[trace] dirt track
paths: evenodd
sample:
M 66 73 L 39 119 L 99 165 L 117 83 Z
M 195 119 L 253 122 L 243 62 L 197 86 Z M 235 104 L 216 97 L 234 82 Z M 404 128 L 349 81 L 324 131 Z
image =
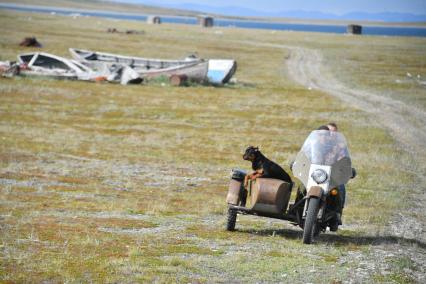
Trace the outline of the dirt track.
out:
M 336 80 L 331 72 L 327 67 L 323 57 L 319 51 L 300 48 L 291 48 L 291 55 L 287 63 L 290 77 L 295 81 L 309 88 L 317 89 L 339 98 L 352 106 L 363 110 L 369 113 L 377 119 L 376 122 L 387 128 L 404 149 L 413 154 L 414 157 L 424 158 L 425 153 L 424 143 L 426 140 L 426 112 L 414 106 L 408 105 L 401 101 L 375 94 L 369 91 L 350 89 L 340 82 Z
M 319 50 L 309 49 L 297 46 L 255 42 L 251 41 L 238 41 L 242 44 L 290 50 L 290 55 L 286 60 L 286 70 L 288 77 L 297 83 L 309 89 L 315 89 L 333 96 L 350 106 L 363 110 L 371 119 L 371 124 L 386 128 L 401 148 L 410 154 L 412 163 L 410 167 L 416 177 L 415 184 L 408 202 L 412 210 L 408 212 L 395 212 L 384 232 L 380 233 L 371 232 L 371 236 L 365 236 L 366 240 L 373 239 L 368 251 L 360 252 L 348 255 L 342 262 L 355 263 L 357 267 L 344 283 L 364 283 L 372 280 L 372 275 L 386 275 L 391 268 L 386 260 L 395 257 L 402 259 L 408 259 L 414 263 L 414 268 L 407 272 L 416 283 L 426 283 L 426 239 L 425 232 L 426 212 L 425 208 L 426 202 L 426 182 L 425 171 L 426 152 L 424 145 L 426 138 L 426 112 L 412 105 L 378 94 L 373 91 L 351 89 L 333 75 L 333 71 L 327 64 L 323 56 Z
M 335 97 L 356 108 L 362 109 L 375 119 L 373 123 L 385 127 L 404 150 L 410 153 L 412 157 L 417 177 L 415 193 L 410 198 L 410 204 L 415 209 L 409 214 L 402 212 L 396 212 L 389 225 L 387 234 L 382 238 L 399 238 L 403 241 L 391 246 L 384 244 L 373 246 L 368 253 L 349 257 L 349 261 L 361 260 L 365 265 L 353 275 L 355 279 L 349 280 L 357 282 L 364 280 L 363 273 L 368 275 L 384 269 L 379 265 L 386 257 L 394 255 L 407 257 L 414 261 L 421 269 L 415 272 L 415 280 L 423 284 L 426 278 L 424 269 L 426 262 L 424 251 L 425 235 L 424 231 L 426 218 L 425 213 L 425 184 L 424 171 L 425 151 L 424 144 L 426 140 L 426 115 L 425 111 L 403 102 L 368 91 L 351 89 L 340 82 L 333 75 L 332 70 L 328 68 L 323 56 L 318 50 L 286 46 L 291 50 L 291 54 L 287 61 L 288 76 L 296 82 L 309 88 L 320 90 Z M 417 245 L 413 247 L 412 243 L 404 241 L 413 240 Z

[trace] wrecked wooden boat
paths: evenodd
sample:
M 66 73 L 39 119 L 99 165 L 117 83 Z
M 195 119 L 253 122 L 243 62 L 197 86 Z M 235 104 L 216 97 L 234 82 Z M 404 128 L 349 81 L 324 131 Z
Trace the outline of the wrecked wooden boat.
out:
M 89 68 L 78 62 L 73 60 L 69 60 L 65 58 L 50 54 L 42 52 L 33 52 L 22 54 L 17 56 L 18 61 L 20 65 L 20 75 L 29 76 L 36 76 L 51 77 L 57 79 L 69 79 L 76 80 L 82 77 L 86 77 L 91 72 L 90 68 Z
M 188 80 L 201 83 L 205 82 L 215 84 L 222 84 L 227 83 L 234 74 L 237 67 L 235 60 L 213 59 L 206 60 L 194 56 L 190 56 L 182 60 L 172 60 L 145 58 L 129 56 L 71 48 L 69 50 L 74 59 L 94 69 L 102 70 L 106 66 L 117 65 L 122 65 L 129 66 L 145 78 L 154 78 L 164 76 L 170 78 L 175 75 L 180 75 L 185 76 Z
M 70 48 L 70 53 L 74 59 L 96 70 L 102 70 L 109 69 L 114 66 L 120 65 L 129 67 L 136 71 L 141 77 L 150 79 L 164 76 L 169 78 L 174 75 L 185 75 L 189 81 L 198 82 L 204 82 L 208 71 L 208 63 L 204 60 L 194 57 L 188 57 L 183 60 L 167 60 L 153 59 L 134 57 L 113 54 L 101 52 L 96 52 Z
M 121 84 L 138 83 L 142 82 L 142 78 L 135 71 L 128 67 L 124 66 L 111 70 L 96 71 L 82 64 L 75 60 L 65 58 L 51 54 L 42 52 L 32 52 L 18 55 L 19 71 L 19 75 L 27 76 L 46 77 L 57 79 L 84 80 L 87 81 L 103 81 L 120 82 Z
M 73 58 L 78 61 L 83 62 L 90 62 L 94 63 L 99 62 L 104 62 L 114 64 L 122 64 L 127 65 L 134 68 L 141 69 L 149 70 L 154 69 L 162 69 L 180 66 L 185 65 L 190 65 L 194 63 L 202 61 L 203 60 L 194 56 L 190 56 L 182 60 L 167 60 L 144 58 L 127 56 L 108 53 L 102 52 L 97 52 L 79 49 L 71 48 L 69 50 Z

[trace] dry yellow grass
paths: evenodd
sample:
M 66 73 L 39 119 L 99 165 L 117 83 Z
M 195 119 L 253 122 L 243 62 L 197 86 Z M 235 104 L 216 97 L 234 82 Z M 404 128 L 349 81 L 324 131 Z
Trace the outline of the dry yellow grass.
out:
M 205 58 L 235 58 L 238 62 L 237 83 L 223 87 L 195 86 L 179 88 L 156 84 L 132 86 L 24 78 L 0 79 L 0 201 L 1 247 L 0 280 L 17 282 L 199 282 L 318 281 L 316 271 L 324 271 L 323 283 L 344 280 L 358 263 L 345 263 L 328 270 L 329 266 L 354 251 L 367 251 L 372 242 L 380 242 L 381 238 L 364 238 L 368 230 L 380 232 L 388 220 L 388 215 L 405 203 L 399 204 L 401 192 L 413 183 L 413 175 L 409 169 L 397 170 L 399 163 L 409 164 L 410 158 L 396 147 L 387 131 L 369 123 L 371 118 L 323 93 L 295 85 L 286 78 L 284 64 L 289 52 L 286 48 L 272 45 L 295 45 L 324 48 L 331 64 L 337 67 L 348 46 L 378 44 L 385 62 L 399 51 L 382 47 L 411 45 L 413 49 L 399 59 L 414 69 L 418 67 L 415 59 L 423 52 L 424 39 L 359 38 L 336 35 L 219 28 L 203 29 L 194 26 L 172 25 L 152 26 L 137 22 L 87 18 L 74 18 L 0 11 L 0 26 L 9 32 L 0 35 L 0 60 L 12 59 L 19 53 L 33 51 L 17 46 L 24 36 L 34 35 L 44 44 L 43 51 L 65 56 L 69 47 L 84 48 L 147 57 L 178 58 L 194 52 Z M 349 202 L 345 212 L 345 222 L 353 227 L 340 232 L 340 237 L 326 236 L 318 245 L 307 247 L 301 245 L 299 230 L 283 222 L 242 217 L 238 224 L 240 231 L 233 233 L 223 231 L 226 191 L 229 170 L 234 167 L 250 168 L 241 158 L 242 151 L 248 144 L 261 145 L 263 153 L 287 168 L 309 131 L 331 120 L 336 121 L 347 136 L 359 175 L 348 187 Z M 104 31 L 109 28 L 145 30 L 145 35 L 108 34 Z M 361 76 L 355 76 L 356 69 L 345 71 L 367 87 L 375 88 Z M 351 57 L 359 59 L 358 65 L 368 65 L 356 49 Z M 424 67 L 417 70 L 424 75 Z

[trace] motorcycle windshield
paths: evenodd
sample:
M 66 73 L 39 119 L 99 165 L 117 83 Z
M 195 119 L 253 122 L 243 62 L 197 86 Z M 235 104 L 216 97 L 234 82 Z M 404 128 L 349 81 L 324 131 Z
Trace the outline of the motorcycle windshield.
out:
M 350 158 L 349 152 L 346 140 L 343 134 L 339 132 L 334 132 L 326 130 L 314 130 L 308 137 L 305 141 L 302 147 L 302 151 L 306 156 L 312 164 L 331 166 L 340 160 L 344 158 Z

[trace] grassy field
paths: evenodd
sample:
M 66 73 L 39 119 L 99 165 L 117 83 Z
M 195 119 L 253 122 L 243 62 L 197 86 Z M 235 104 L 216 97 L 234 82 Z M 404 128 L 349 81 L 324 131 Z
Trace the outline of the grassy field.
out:
M 285 59 L 290 55 L 287 49 L 261 45 L 265 43 L 300 46 L 321 49 L 342 80 L 399 97 L 423 108 L 425 104 L 424 88 L 413 84 L 414 92 L 395 87 L 395 76 L 404 77 L 407 71 L 426 78 L 425 38 L 350 37 L 339 35 L 219 28 L 205 29 L 196 26 L 168 25 L 155 26 L 142 23 L 92 18 L 76 18 L 0 11 L 0 27 L 7 32 L 0 35 L 0 60 L 13 60 L 17 54 L 34 50 L 19 47 L 18 43 L 26 36 L 35 36 L 43 45 L 42 51 L 67 56 L 69 46 L 145 57 L 180 58 L 194 52 L 204 58 L 235 58 L 239 64 L 235 83 L 222 87 L 199 86 L 175 87 L 153 84 L 134 86 L 24 78 L 0 79 L 0 280 L 15 282 L 85 282 L 114 283 L 155 282 L 159 283 L 250 282 L 338 282 L 356 277 L 355 269 L 363 265 L 352 256 L 369 254 L 373 245 L 405 241 L 386 237 L 386 225 L 394 211 L 408 206 L 404 197 L 415 183 L 412 158 L 399 149 L 389 134 L 364 113 L 323 93 L 298 86 L 286 78 Z M 301 230 L 285 222 L 240 216 L 234 233 L 224 231 L 228 177 L 230 169 L 236 167 L 250 169 L 240 156 L 247 145 L 260 145 L 264 154 L 287 168 L 311 129 L 335 120 L 348 139 L 353 161 L 360 175 L 348 185 L 348 203 L 344 213 L 344 226 L 338 234 L 327 233 L 313 246 L 301 245 Z M 389 273 L 373 272 L 366 276 L 369 281 L 408 283 L 414 281 L 407 269 L 417 269 L 411 260 L 396 255 L 382 260 L 389 268 Z M 109 34 L 105 30 L 109 28 L 145 30 L 145 35 Z

